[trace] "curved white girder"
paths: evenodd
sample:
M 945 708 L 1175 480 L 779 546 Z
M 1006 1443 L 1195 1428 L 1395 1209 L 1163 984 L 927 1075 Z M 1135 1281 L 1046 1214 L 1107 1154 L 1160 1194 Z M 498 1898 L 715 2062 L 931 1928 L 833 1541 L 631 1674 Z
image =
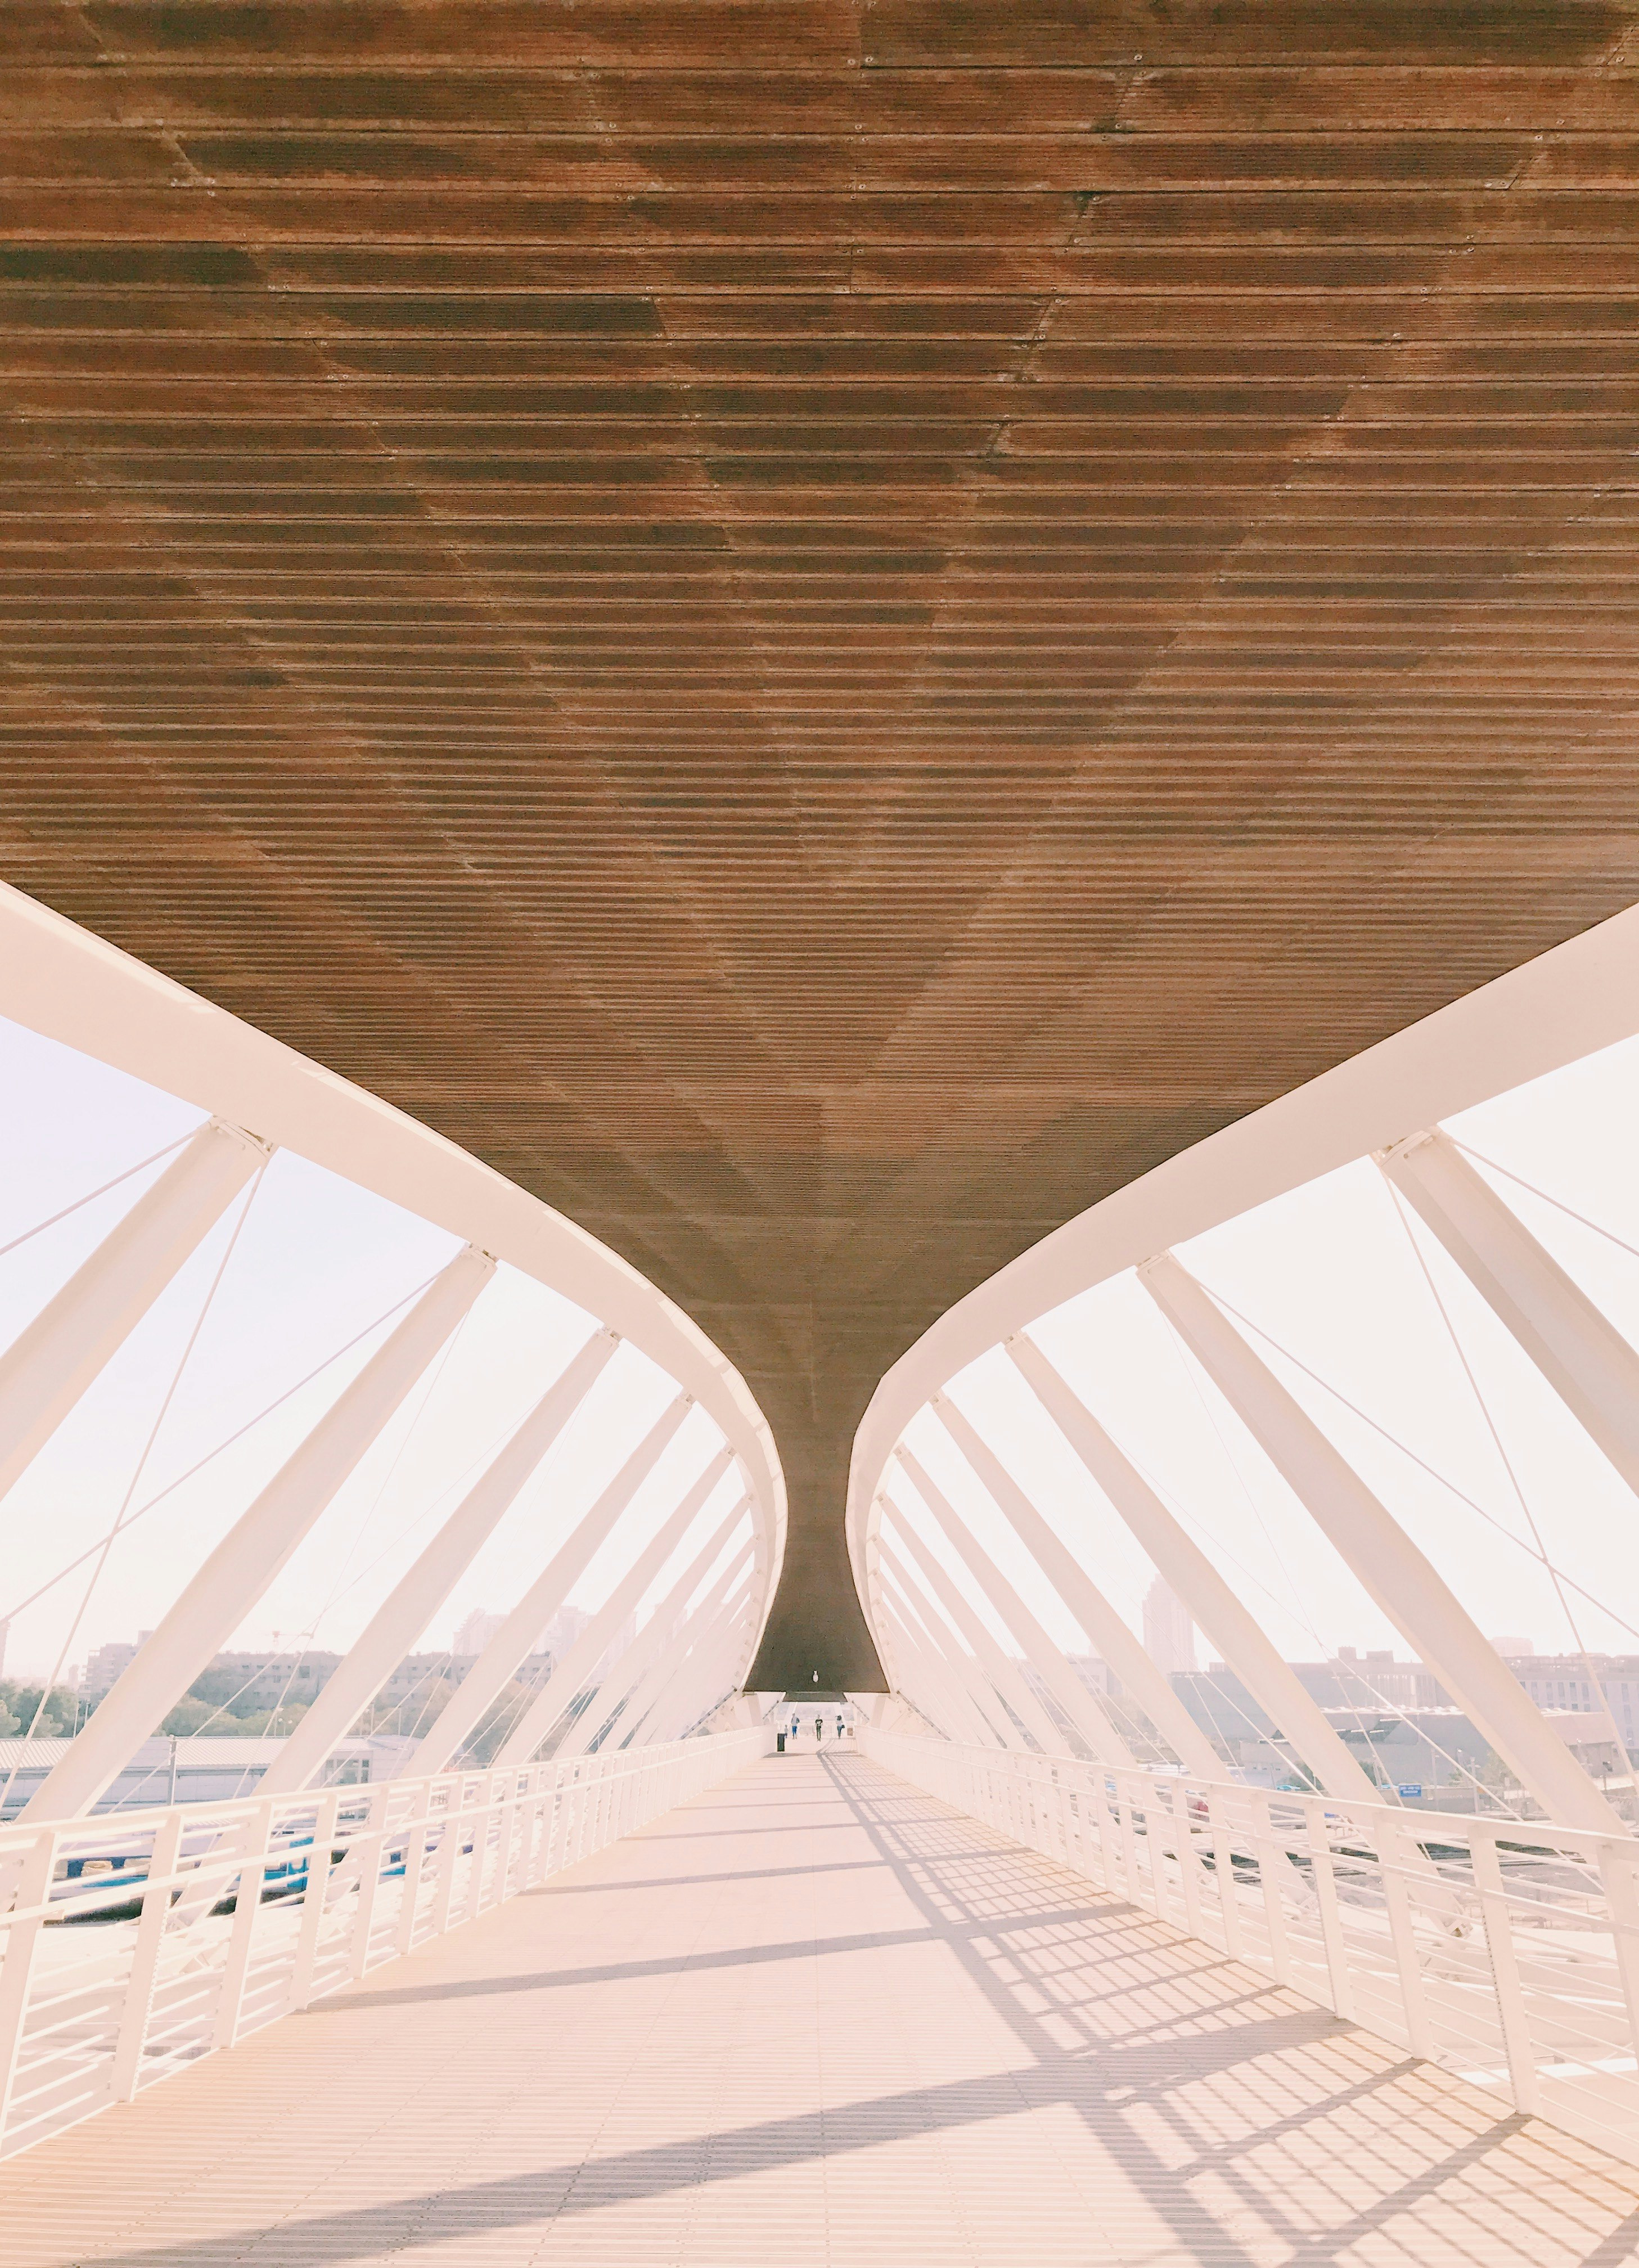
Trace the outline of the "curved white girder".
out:
M 847 1518 L 850 1563 L 868 1623 L 886 1658 L 894 1653 L 869 1552 L 883 1476 L 909 1420 L 960 1371 L 1015 1332 L 1088 1289 L 1302 1185 L 1639 1032 L 1639 907 L 1625 911 L 1390 1037 L 1169 1160 L 1053 1232 L 948 1310 L 882 1378 L 856 1432 L 851 1459 Z
M 0 884 L 0 1013 L 215 1115 L 391 1201 L 561 1292 L 653 1359 L 712 1417 L 743 1466 L 750 1491 L 756 1557 L 753 1594 L 757 1602 L 734 1671 L 738 1686 L 754 1655 L 780 1575 L 786 1531 L 786 1485 L 772 1432 L 743 1379 L 688 1315 L 627 1262 L 571 1221 L 432 1130 L 9 887 Z

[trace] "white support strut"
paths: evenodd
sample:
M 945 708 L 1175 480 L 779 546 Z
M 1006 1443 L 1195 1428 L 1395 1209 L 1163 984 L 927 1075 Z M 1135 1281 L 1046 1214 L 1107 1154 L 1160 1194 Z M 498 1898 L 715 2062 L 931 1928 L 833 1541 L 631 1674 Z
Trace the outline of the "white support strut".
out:
M 930 1406 L 1098 1651 L 1180 1759 L 1189 1770 L 1208 1779 L 1216 1778 L 1222 1764 L 1209 1740 L 1189 1714 L 1153 1658 L 961 1410 L 944 1395 L 934 1396 Z
M 679 1577 L 622 1658 L 621 1669 L 630 1667 L 633 1690 L 627 1712 L 626 1738 L 640 1733 L 644 1720 L 661 1697 L 671 1647 L 695 1617 L 685 1615 L 689 1602 L 730 1541 L 735 1521 L 731 1517 L 722 1523 Z M 726 1570 L 716 1588 L 720 1592 L 731 1578 Z
M 886 1649 L 878 1647 L 889 1673 L 890 1691 L 914 1700 L 918 1688 L 943 1696 L 943 1708 L 929 1708 L 915 1703 L 930 1722 L 938 1722 L 951 1738 L 963 1738 L 952 1719 L 966 1728 L 966 1738 L 977 1744 L 1000 1744 L 1000 1735 L 977 1709 L 946 1666 L 930 1660 L 929 1643 L 908 1593 L 899 1585 L 889 1587 L 890 1568 L 883 1558 L 879 1534 L 873 1536 L 871 1547 L 873 1582 L 885 1620 L 881 1635 L 890 1641 Z
M 692 1693 L 715 1644 L 734 1632 L 745 1594 L 743 1579 L 750 1559 L 742 1550 L 715 1579 L 700 1604 L 681 1621 L 655 1671 L 656 1683 L 642 1715 L 639 1712 L 640 1688 L 629 1709 L 634 1744 L 658 1744 L 675 1735 L 671 1728 L 693 1721 L 687 1712 L 692 1705 Z M 587 1727 L 588 1741 L 595 1728 Z
M 1234 1673 L 1328 1794 L 1376 1802 L 1381 1794 L 1244 1603 L 1028 1335 L 1019 1333 L 1007 1342 L 1006 1352 L 1110 1504 Z
M 614 1639 L 616 1631 L 682 1541 L 706 1501 L 733 1462 L 733 1453 L 725 1446 L 715 1457 L 641 1552 L 565 1653 L 502 1746 L 495 1761 L 502 1767 L 528 1764 L 568 1708 Z M 747 1499 L 741 1498 L 732 1516 L 736 1521 L 746 1509 Z
M 33 1821 L 73 1818 L 87 1812 L 268 1589 L 477 1298 L 495 1270 L 490 1257 L 467 1246 L 449 1263 L 201 1566 L 26 1805 L 24 1815 Z
M 602 1373 L 620 1343 L 615 1335 L 602 1329 L 593 1334 L 533 1408 L 356 1640 L 259 1783 L 259 1793 L 276 1793 L 305 1787 L 375 1697 L 500 1521 Z
M 1386 1180 L 1405 1197 L 1635 1493 L 1639 1495 L 1639 1355 L 1443 1131 L 1435 1128 L 1374 1154 Z
M 687 1394 L 675 1397 L 534 1582 L 514 1606 L 403 1766 L 401 1777 L 423 1777 L 444 1770 L 456 1756 L 522 1663 L 680 1428 L 694 1403 Z
M 0 1358 L 0 1497 L 9 1491 L 246 1183 L 268 1162 L 268 1148 L 254 1137 L 214 1119 L 198 1129 L 174 1159 Z
M 1095 1761 L 1130 1768 L 1136 1763 L 1125 1739 L 1073 1669 L 1055 1643 L 913 1454 L 901 1443 L 898 1453 L 900 1462 L 952 1546 L 965 1561 L 979 1586 L 1048 1687 L 1063 1714 L 1086 1744 Z
M 643 1680 L 666 1633 L 655 1631 L 656 1617 L 652 1616 L 641 1634 L 621 1653 L 587 1697 L 586 1704 L 564 1736 L 556 1753 L 559 1756 L 582 1753 L 599 1733 L 606 1735 L 624 1706 L 629 1718 L 628 1698 Z M 734 1564 L 737 1572 L 750 1563 L 743 1554 Z M 623 1727 L 628 1735 L 638 1727 L 636 1717 Z M 582 1668 L 577 1690 L 584 1687 L 587 1669 Z M 724 1529 L 718 1530 L 717 1549 L 726 1538 Z M 575 1697 L 568 1695 L 564 1705 Z
M 785 1483 L 770 1428 L 742 1378 L 694 1322 L 629 1263 L 520 1186 L 423 1124 L 16 891 L 0 884 L 0 1013 L 256 1132 L 263 1141 L 357 1183 L 517 1268 L 576 1303 L 643 1351 L 699 1402 L 743 1458 L 753 1490 L 760 1546 L 759 1618 L 767 1616 L 783 1560 L 786 1517 Z
M 895 1686 L 948 1737 L 959 1742 L 965 1737 L 978 1746 L 1005 1746 L 988 1719 L 983 1717 L 943 1661 L 937 1664 L 915 1637 L 898 1597 L 885 1589 L 883 1602 L 902 1662 L 901 1675 Z M 926 1697 L 916 1698 L 919 1688 Z
M 1626 1836 L 1626 1827 L 1417 1546 L 1194 1278 L 1170 1252 L 1148 1262 L 1137 1271 L 1142 1283 L 1377 1604 L 1552 1818 L 1569 1826 Z
M 909 1556 L 916 1574 L 973 1652 L 1009 1711 L 1046 1754 L 1068 1753 L 1055 1726 L 1025 1682 L 1018 1667 L 1011 1660 L 952 1578 L 917 1534 L 900 1506 L 884 1491 L 884 1512 L 893 1518 L 898 1539 Z
M 959 1706 L 975 1721 L 981 1741 L 1003 1749 L 1028 1751 L 1028 1743 L 977 1654 L 951 1643 L 951 1632 L 935 1613 L 929 1596 L 896 1557 L 886 1535 L 878 1533 L 876 1544 L 880 1572 L 894 1587 L 884 1593 L 899 1624 L 907 1631 L 925 1670 L 945 1683 Z
M 724 1647 L 737 1639 L 750 1594 L 743 1580 L 753 1562 L 748 1548 L 723 1578 L 713 1602 L 689 1619 L 680 1637 L 676 1667 L 650 1713 L 657 1744 L 683 1736 L 697 1720 L 707 1698 L 704 1689 L 713 1677 Z M 582 1737 L 588 1743 L 602 1723 L 586 1728 Z

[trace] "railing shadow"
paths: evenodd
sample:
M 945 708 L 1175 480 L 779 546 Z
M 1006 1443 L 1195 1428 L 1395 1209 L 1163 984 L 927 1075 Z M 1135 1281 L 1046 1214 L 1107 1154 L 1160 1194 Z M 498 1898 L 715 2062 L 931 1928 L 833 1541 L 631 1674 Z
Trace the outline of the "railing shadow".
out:
M 1639 2208 L 1613 2228 L 1613 2183 L 1595 2152 L 1496 2108 L 1447 2074 L 1403 2057 L 1329 2014 L 908 1786 L 865 1759 L 824 1759 L 830 1793 L 917 1917 L 915 1928 L 836 1938 L 834 1949 L 941 1943 L 1017 2045 L 1018 2059 L 984 2073 L 403 2198 L 301 2218 L 225 2242 L 220 2235 L 97 2253 L 98 2268 L 201 2268 L 241 2256 L 329 2268 L 589 2212 L 1053 2109 L 1079 2116 L 1110 2169 L 1150 2217 L 1161 2257 L 1221 2268 L 1314 2268 L 1355 2257 L 1407 2264 L 1449 2252 L 1425 2217 L 1473 2208 L 1473 2259 L 1492 2268 L 1613 2268 L 1639 2257 Z M 518 1992 L 700 1965 L 679 1959 L 481 1979 L 481 1992 Z M 712 1966 L 812 1955 L 827 1940 L 730 1948 L 709 1956 Z M 1551 2174 L 1559 2218 L 1547 2251 L 1530 2208 Z M 335 2012 L 408 1997 L 381 1992 L 338 1999 Z

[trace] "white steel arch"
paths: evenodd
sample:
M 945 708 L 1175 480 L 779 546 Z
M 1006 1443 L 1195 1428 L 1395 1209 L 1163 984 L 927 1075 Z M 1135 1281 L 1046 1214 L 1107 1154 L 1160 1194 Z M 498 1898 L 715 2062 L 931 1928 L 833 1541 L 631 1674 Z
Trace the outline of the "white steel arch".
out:
M 880 1616 L 869 1554 L 877 1494 L 908 1423 L 963 1368 L 1072 1297 L 1340 1167 L 1370 1155 L 1413 1197 L 1574 1408 L 1594 1430 L 1597 1388 L 1606 1405 L 1620 1403 L 1622 1382 L 1606 1324 L 1585 1369 L 1603 1357 L 1603 1373 L 1578 1397 L 1568 1353 L 1553 1370 L 1547 1346 L 1565 1347 L 1579 1322 L 1584 1344 L 1593 1332 L 1580 1313 L 1568 1322 L 1540 1318 L 1534 1338 L 1518 1322 L 1519 1300 L 1508 1300 L 1456 1234 L 1416 1172 L 1418 1144 L 1449 1117 L 1639 1033 L 1639 909 L 1631 909 L 1430 1016 L 1169 1160 L 1049 1234 L 948 1310 L 882 1378 L 859 1425 L 851 1456 L 847 1517 L 850 1565 L 873 1633 Z M 1621 1467 L 1626 1448 L 1613 1416 L 1598 1436 Z M 1518 1222 L 1510 1222 L 1512 1245 L 1531 1244 Z
M 1407 2043 L 1499 2086 L 1517 2102 L 1639 2154 L 1639 1835 L 1554 1719 L 1530 1695 L 1400 1521 L 1280 1380 L 1245 1329 L 1173 1250 L 1343 1167 L 1370 1164 L 1416 1214 L 1615 1472 L 1639 1490 L 1639 1353 L 1443 1130 L 1443 1122 L 1639 1034 L 1639 909 L 1515 971 L 1169 1160 L 1045 1238 L 944 1315 L 880 1381 L 854 1440 L 847 1513 L 849 1561 L 894 1690 L 925 1698 L 943 1736 L 871 1730 L 865 1739 L 894 1769 L 1008 1828 L 1041 1837 L 1105 1880 Z M 1522 1889 L 1522 1859 L 1498 1820 L 1408 1810 L 1373 1777 L 1276 1649 L 1233 1582 L 1205 1555 L 1031 1329 L 1070 1300 L 1119 1277 L 1136 1285 L 1320 1535 L 1523 1791 L 1540 1856 L 1552 1852 L 1599 1935 L 1602 1983 L 1584 2003 L 1531 1933 L 1557 1921 L 1554 1892 Z M 970 1366 L 1000 1351 L 1043 1423 L 1223 1657 L 1289 1760 L 1285 1796 L 1238 1778 L 1018 1476 L 950 1391 Z M 1140 1770 L 1099 1746 L 1096 1721 L 1065 1688 L 1065 1659 L 918 1456 L 939 1430 L 1011 1543 L 1119 1679 L 1127 1705 L 1172 1760 Z M 906 1521 L 905 1479 L 955 1555 L 942 1567 Z M 1015 1646 L 1010 1655 L 953 1578 L 958 1563 Z M 1049 1694 L 1091 1755 L 1040 1720 Z M 1606 2053 L 1593 2052 L 1579 2010 L 1598 2006 Z M 1595 1727 L 1609 1726 L 1623 1787 L 1621 1734 L 1608 1701 Z M 1487 2051 L 1472 2046 L 1482 1990 Z
M 186 1100 L 268 1146 L 289 1150 L 382 1197 L 562 1292 L 653 1359 L 713 1418 L 744 1464 L 752 1498 L 760 1598 L 747 1662 L 761 1633 L 784 1555 L 786 1486 L 771 1430 L 741 1376 L 693 1321 L 641 1273 L 585 1231 L 426 1126 L 12 889 L 0 884 L 0 1014 Z

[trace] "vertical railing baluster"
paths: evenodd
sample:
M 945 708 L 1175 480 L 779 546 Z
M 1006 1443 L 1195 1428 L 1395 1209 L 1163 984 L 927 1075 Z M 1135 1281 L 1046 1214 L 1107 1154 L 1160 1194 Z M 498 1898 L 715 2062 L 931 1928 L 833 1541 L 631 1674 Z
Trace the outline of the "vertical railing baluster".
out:
M 1173 1782 L 1172 1808 L 1187 1933 L 1204 1940 L 1202 1908 L 1194 1860 L 1192 1829 L 1187 1806 L 1187 1795 L 1184 1782 L 1180 1778 Z
M 1283 1841 L 1276 1838 L 1273 1819 L 1273 1807 L 1267 1791 L 1247 1791 L 1255 1827 L 1254 1842 L 1259 1861 L 1271 1972 L 1278 1984 L 1290 1985 L 1292 1981 L 1292 1969 L 1283 1892 L 1290 1862 Z
M 123 1998 L 110 2079 L 110 2094 L 114 2102 L 130 2102 L 137 2091 L 166 1926 L 173 1901 L 183 1832 L 184 1815 L 179 1808 L 165 1813 L 154 1831 L 131 1965 Z
M 232 2046 L 238 2037 L 257 1929 L 274 1810 L 273 1798 L 256 1805 L 249 1815 L 243 1835 L 244 1853 L 237 1878 L 234 1911 L 212 2028 L 212 2047 L 222 2050 Z
M 1531 2117 L 1540 2107 L 1540 2080 L 1495 1833 L 1476 1821 L 1470 1835 L 1470 1851 L 1474 1881 L 1479 1897 L 1488 1957 L 1513 2100 L 1518 2111 Z
M 1393 1823 L 1380 1820 L 1376 1843 L 1400 1989 L 1407 2043 L 1414 2054 L 1426 2058 L 1433 2053 L 1433 2035 L 1417 1951 L 1407 1856 L 1406 1839 Z
M 320 1794 L 316 1805 L 288 2005 L 294 2012 L 306 2008 L 312 1997 L 325 1919 L 341 1799 L 339 1791 L 333 1788 Z
M 363 1853 L 357 1871 L 357 1887 L 349 1960 L 350 1974 L 361 1979 L 367 1970 L 381 1881 L 387 1861 L 387 1840 L 385 1831 L 391 1793 L 391 1783 L 381 1783 L 371 1788 L 364 1822 L 353 1846 Z
M 0 2144 L 7 2139 L 23 2053 L 34 1967 L 55 1871 L 58 1837 L 48 1825 L 37 1830 L 37 1839 L 24 1857 L 16 1879 L 15 1899 L 0 1958 Z
M 395 1950 L 402 1956 L 415 1948 L 422 1881 L 428 1838 L 427 1817 L 430 1797 L 430 1783 L 420 1781 L 412 1791 L 410 1811 L 404 1823 L 404 1859 L 401 1900 L 395 1933 Z
M 1213 1840 L 1220 1918 L 1223 1930 L 1224 1950 L 1231 1959 L 1239 1961 L 1245 1958 L 1240 1904 L 1234 1863 L 1233 1822 L 1217 1789 L 1209 1789 L 1206 1799 Z
M 1342 1929 L 1334 1862 L 1324 1802 L 1311 1799 L 1302 1805 L 1307 1830 L 1312 1875 L 1317 1896 L 1320 1929 L 1334 2012 L 1347 2021 L 1355 2020 L 1355 1999 Z

